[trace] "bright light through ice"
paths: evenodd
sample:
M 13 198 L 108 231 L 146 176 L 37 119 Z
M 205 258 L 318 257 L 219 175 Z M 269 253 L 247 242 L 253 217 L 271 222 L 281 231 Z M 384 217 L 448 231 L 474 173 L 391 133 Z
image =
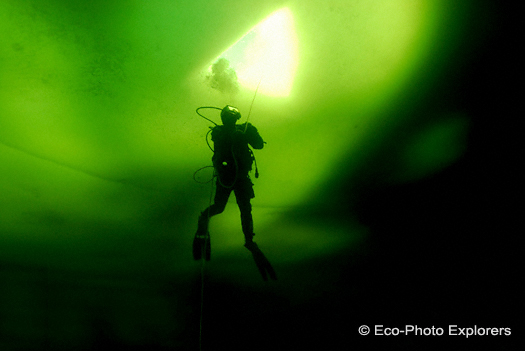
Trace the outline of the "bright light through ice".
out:
M 235 70 L 240 84 L 246 88 L 255 90 L 260 81 L 259 93 L 274 96 L 288 96 L 291 89 L 297 65 L 297 41 L 294 29 L 292 15 L 289 9 L 285 8 L 275 12 L 256 26 L 241 39 L 217 58 L 226 58 L 230 63 L 230 67 Z

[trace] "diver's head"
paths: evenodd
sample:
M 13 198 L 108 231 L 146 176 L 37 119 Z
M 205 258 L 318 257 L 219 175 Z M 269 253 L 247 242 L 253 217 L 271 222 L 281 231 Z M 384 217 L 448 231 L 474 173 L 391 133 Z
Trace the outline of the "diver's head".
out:
M 235 125 L 236 121 L 240 119 L 241 115 L 238 109 L 232 106 L 228 105 L 222 109 L 221 114 L 221 119 L 223 124 L 226 125 Z

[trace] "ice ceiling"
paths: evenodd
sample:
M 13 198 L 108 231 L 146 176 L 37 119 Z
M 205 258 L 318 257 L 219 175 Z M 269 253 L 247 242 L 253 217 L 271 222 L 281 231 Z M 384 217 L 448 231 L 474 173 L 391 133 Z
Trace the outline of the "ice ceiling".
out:
M 112 262 L 135 262 L 164 263 L 178 257 L 190 258 L 189 247 L 199 213 L 209 202 L 210 185 L 195 183 L 191 177 L 198 168 L 210 164 L 211 155 L 204 140 L 210 124 L 195 114 L 196 107 L 236 105 L 246 119 L 257 86 L 261 83 L 249 118 L 267 142 L 265 149 L 255 153 L 262 177 L 255 181 L 254 218 L 259 239 L 273 245 L 274 257 L 298 240 L 304 241 L 297 258 L 318 254 L 352 239 L 332 235 L 345 229 L 331 227 L 328 237 L 323 224 L 289 223 L 284 218 L 287 211 L 314 203 L 325 185 L 344 168 L 348 175 L 363 165 L 375 142 L 407 121 L 402 112 L 411 110 L 409 94 L 429 88 L 453 53 L 455 36 L 461 33 L 460 19 L 451 13 L 450 2 L 425 0 L 353 1 L 153 1 L 54 1 L 3 1 L 0 5 L 0 56 L 0 228 L 4 259 L 52 262 L 56 257 L 89 256 L 92 268 Z M 450 110 L 450 116 L 441 117 L 399 140 L 399 169 L 388 176 L 391 181 L 403 181 L 424 176 L 451 163 L 462 151 L 468 119 Z M 241 243 L 240 225 L 234 204 L 222 217 L 211 224 L 216 232 L 227 233 L 215 241 L 217 255 L 232 253 Z M 220 58 L 226 58 L 238 81 L 238 90 L 220 91 L 208 84 L 209 67 Z M 70 265 L 86 266 L 84 261 L 72 259 Z M 447 30 L 447 43 L 443 43 L 443 31 Z M 219 121 L 211 110 L 210 117 Z

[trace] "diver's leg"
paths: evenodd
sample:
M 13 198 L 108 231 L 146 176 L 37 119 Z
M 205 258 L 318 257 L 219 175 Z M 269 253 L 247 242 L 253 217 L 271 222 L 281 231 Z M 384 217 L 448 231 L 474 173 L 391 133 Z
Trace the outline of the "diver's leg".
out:
M 246 242 L 252 241 L 254 235 L 253 230 L 253 216 L 252 218 L 250 199 L 243 198 L 239 199 L 237 196 L 237 202 L 240 210 L 241 216 L 241 222 L 242 230 L 244 234 Z
M 224 210 L 231 192 L 231 189 L 226 188 L 217 183 L 215 196 L 213 204 L 207 208 L 200 214 L 198 222 L 198 227 L 197 234 L 205 235 L 208 231 L 209 219 L 214 216 L 223 212 Z
M 253 230 L 253 226 L 252 207 L 250 201 L 254 196 L 253 189 L 253 185 L 248 177 L 242 180 L 234 189 L 237 203 L 240 211 L 241 219 L 241 224 L 245 239 L 247 243 L 252 241 L 254 235 Z
M 223 212 L 230 194 L 231 190 L 225 188 L 217 184 L 216 192 L 215 196 L 214 203 L 203 211 L 199 217 L 198 224 L 198 228 L 193 241 L 193 256 L 195 260 L 200 260 L 203 254 L 208 262 L 210 260 L 211 252 L 210 236 L 208 230 L 209 219 L 215 215 Z

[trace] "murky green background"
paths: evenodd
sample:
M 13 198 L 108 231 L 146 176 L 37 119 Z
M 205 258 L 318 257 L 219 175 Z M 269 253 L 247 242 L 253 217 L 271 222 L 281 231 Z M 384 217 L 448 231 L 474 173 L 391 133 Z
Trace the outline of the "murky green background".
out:
M 198 349 L 202 264 L 191 259 L 191 244 L 198 214 L 209 204 L 211 185 L 194 182 L 194 171 L 212 162 L 205 138 L 210 123 L 196 116 L 196 107 L 236 105 L 246 118 L 255 91 L 243 86 L 235 97 L 210 88 L 202 69 L 274 11 L 287 7 L 292 14 L 297 41 L 297 67 L 289 97 L 256 95 L 250 118 L 268 144 L 256 154 L 261 177 L 254 181 L 256 197 L 252 202 L 257 242 L 277 271 L 278 282 L 263 283 L 244 244 L 234 196 L 225 212 L 211 221 L 212 259 L 204 269 L 203 349 L 266 349 L 299 345 L 323 345 L 332 350 L 337 341 L 358 337 L 356 327 L 384 317 L 393 323 L 435 315 L 436 322 L 450 323 L 448 315 L 459 312 L 459 319 L 472 314 L 474 304 L 464 313 L 442 307 L 458 296 L 444 294 L 460 281 L 456 268 L 470 270 L 465 285 L 478 287 L 477 271 L 485 267 L 481 256 L 468 256 L 475 270 L 462 259 L 476 220 L 490 229 L 485 205 L 498 193 L 485 183 L 470 176 L 479 172 L 488 148 L 481 140 L 489 134 L 487 91 L 498 91 L 483 65 L 492 61 L 501 16 L 496 5 L 489 1 L 243 1 L 4 1 L 0 2 L 0 292 L 0 346 L 1 350 L 159 349 Z M 419 307 L 393 304 L 383 293 L 413 301 Z M 441 288 L 436 309 L 423 297 L 436 292 L 435 280 Z M 197 174 L 198 181 L 211 178 L 206 170 Z M 219 122 L 217 112 L 209 109 L 209 117 Z M 491 171 L 479 177 L 490 179 Z M 466 208 L 479 210 L 474 216 Z

